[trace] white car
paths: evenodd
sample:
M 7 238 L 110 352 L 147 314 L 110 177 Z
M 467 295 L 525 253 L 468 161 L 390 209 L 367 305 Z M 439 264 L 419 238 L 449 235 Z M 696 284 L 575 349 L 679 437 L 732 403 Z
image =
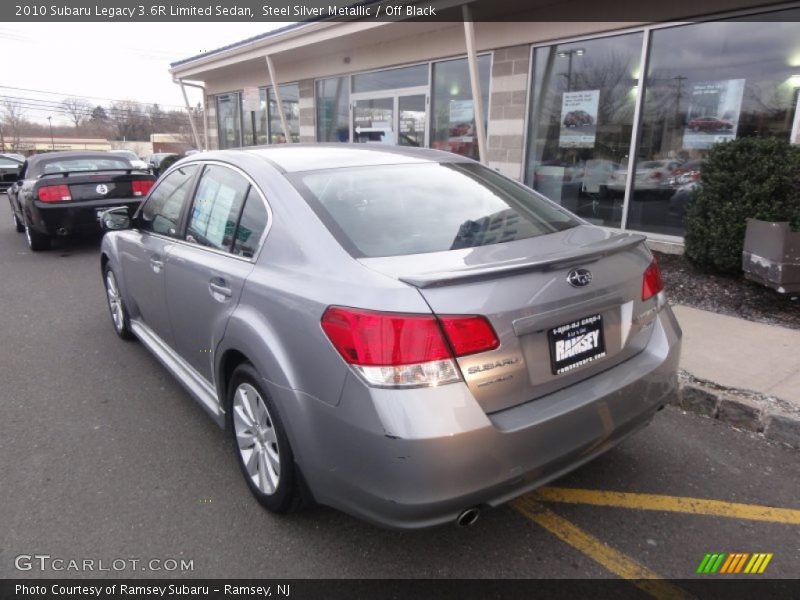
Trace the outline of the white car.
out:
M 637 163 L 635 173 L 635 190 L 641 190 L 654 189 L 660 187 L 668 178 L 672 176 L 673 171 L 679 167 L 681 163 L 674 160 L 651 160 Z M 608 189 L 614 192 L 623 193 L 625 189 L 627 174 L 627 166 L 615 171 L 609 175 Z
M 110 150 L 109 153 L 119 155 L 129 160 L 133 168 L 137 169 L 148 170 L 149 168 L 146 162 L 140 159 L 133 151 L 127 150 Z

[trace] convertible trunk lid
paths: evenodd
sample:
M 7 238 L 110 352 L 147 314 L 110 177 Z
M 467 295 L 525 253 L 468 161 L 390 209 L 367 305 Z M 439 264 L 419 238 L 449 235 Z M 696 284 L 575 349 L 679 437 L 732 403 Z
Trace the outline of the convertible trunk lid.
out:
M 501 341 L 498 349 L 462 357 L 457 360 L 467 385 L 484 410 L 491 413 L 532 400 L 592 376 L 635 355 L 647 345 L 659 298 L 642 301 L 643 274 L 652 260 L 641 235 L 613 233 L 597 227 L 582 225 L 559 232 L 506 243 L 417 255 L 358 259 L 366 266 L 416 287 L 434 312 L 439 315 L 474 314 L 487 316 Z

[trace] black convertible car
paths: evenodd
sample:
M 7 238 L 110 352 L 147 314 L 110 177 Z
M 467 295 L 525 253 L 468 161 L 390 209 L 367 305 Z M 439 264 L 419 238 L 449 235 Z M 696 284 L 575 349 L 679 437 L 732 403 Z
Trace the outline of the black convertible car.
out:
M 17 232 L 25 232 L 31 251 L 48 250 L 52 236 L 99 230 L 98 216 L 105 210 L 126 205 L 132 213 L 149 191 L 156 179 L 153 175 L 133 168 L 128 160 L 123 157 L 101 152 L 82 152 L 75 151 L 41 154 L 27 158 L 19 174 L 19 180 L 7 191 Z

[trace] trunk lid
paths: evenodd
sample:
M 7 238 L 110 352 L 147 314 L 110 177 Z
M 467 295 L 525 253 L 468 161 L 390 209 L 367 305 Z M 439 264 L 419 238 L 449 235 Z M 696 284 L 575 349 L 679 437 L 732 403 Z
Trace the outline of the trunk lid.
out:
M 651 260 L 642 235 L 614 233 L 594 226 L 583 225 L 560 232 L 512 242 L 420 255 L 358 259 L 367 267 L 415 286 L 436 314 L 476 314 L 488 317 L 500 340 L 500 346 L 495 350 L 458 358 L 458 362 L 465 380 L 473 395 L 487 414 L 524 403 L 575 383 L 618 364 L 639 352 L 646 346 L 655 314 L 656 296 L 645 302 L 641 300 L 643 275 Z M 572 271 L 589 270 L 591 282 L 573 285 L 566 280 Z
M 67 185 L 69 189 L 72 201 L 81 201 L 106 199 L 111 200 L 133 198 L 132 181 L 137 180 L 144 180 L 155 181 L 153 175 L 145 174 L 120 173 L 120 171 L 105 172 L 91 174 L 79 172 L 68 173 L 64 176 L 50 176 L 44 177 L 37 182 L 36 187 L 33 191 L 34 197 L 38 197 L 38 188 L 42 186 Z

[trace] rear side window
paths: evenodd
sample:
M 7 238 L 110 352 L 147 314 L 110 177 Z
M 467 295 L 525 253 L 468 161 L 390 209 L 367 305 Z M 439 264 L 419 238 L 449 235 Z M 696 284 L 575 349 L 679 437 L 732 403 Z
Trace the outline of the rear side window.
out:
M 186 237 L 188 241 L 219 250 L 230 251 L 232 245 L 238 219 L 250 186 L 247 180 L 233 170 L 217 165 L 210 165 L 204 169 L 199 182 L 190 214 Z
M 234 254 L 247 258 L 252 258 L 257 250 L 259 243 L 268 224 L 268 214 L 263 200 L 252 187 L 248 194 L 247 198 L 236 233 L 233 250 Z
M 426 163 L 410 165 L 390 165 L 337 169 L 295 174 L 291 180 L 343 247 L 356 257 L 393 256 L 433 252 L 488 245 L 534 237 L 574 227 L 579 223 L 571 214 L 551 203 L 532 191 L 510 181 L 488 168 L 472 163 Z
M 173 171 L 159 183 L 155 190 L 149 196 L 142 209 L 140 227 L 144 230 L 174 237 L 178 235 L 181 216 L 183 209 L 190 197 L 192 180 L 197 167 L 196 165 L 187 165 Z

